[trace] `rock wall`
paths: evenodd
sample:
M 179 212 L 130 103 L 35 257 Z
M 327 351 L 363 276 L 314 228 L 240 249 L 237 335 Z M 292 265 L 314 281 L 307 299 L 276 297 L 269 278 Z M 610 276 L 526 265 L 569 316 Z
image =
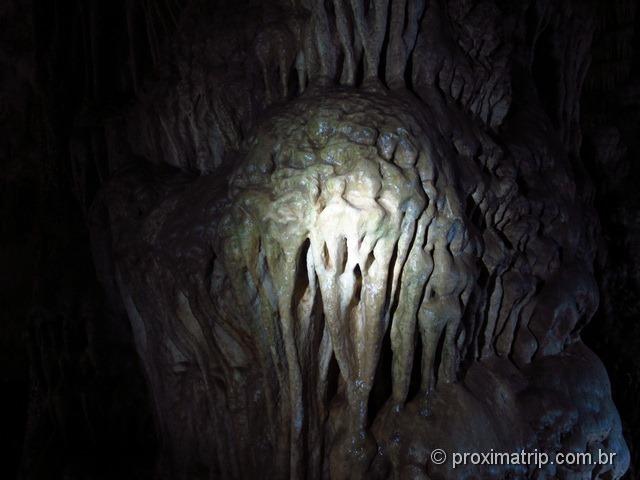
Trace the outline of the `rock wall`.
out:
M 38 154 L 46 153 L 49 177 L 61 182 L 36 209 L 44 218 L 74 212 L 39 235 L 69 231 L 37 268 L 44 273 L 66 270 L 54 261 L 85 266 L 70 269 L 68 295 L 53 281 L 45 281 L 31 317 L 32 387 L 24 465 L 25 477 L 39 477 L 31 462 L 40 451 L 56 452 L 40 443 L 46 431 L 66 431 L 69 438 L 84 439 L 83 429 L 109 430 L 90 412 L 110 403 L 116 419 L 147 408 L 155 426 L 140 425 L 134 441 L 151 445 L 155 469 L 141 474 L 161 478 L 391 478 L 529 478 L 620 478 L 630 461 L 602 364 L 582 343 L 580 333 L 598 309 L 600 270 L 594 269 L 597 253 L 603 251 L 596 211 L 606 216 L 601 193 L 587 178 L 620 158 L 608 132 L 596 101 L 581 96 L 591 60 L 607 31 L 621 22 L 604 20 L 601 12 L 625 11 L 623 1 L 613 9 L 583 2 L 422 0 L 236 2 L 195 0 L 187 2 L 35 2 L 33 30 L 35 57 L 29 97 L 41 109 Z M 612 451 L 618 460 L 609 466 L 480 468 L 457 471 L 428 462 L 434 448 L 479 450 Z M 99 386 L 120 375 L 138 400 L 129 408 L 94 394 L 85 372 Z M 599 70 L 591 68 L 588 96 Z M 68 420 L 84 408 L 86 420 Z M 63 442 L 62 452 L 75 449 L 75 442 Z M 100 366 L 118 365 L 108 376 Z M 74 374 L 77 364 L 86 365 L 83 375 Z M 614 297 L 605 287 L 605 306 Z

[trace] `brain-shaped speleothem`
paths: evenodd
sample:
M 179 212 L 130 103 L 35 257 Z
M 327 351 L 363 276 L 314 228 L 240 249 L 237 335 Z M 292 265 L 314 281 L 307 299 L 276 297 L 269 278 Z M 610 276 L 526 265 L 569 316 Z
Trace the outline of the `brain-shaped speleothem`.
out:
M 310 91 L 262 119 L 223 192 L 219 186 L 228 179 L 209 176 L 190 184 L 144 188 L 132 211 L 128 184 L 113 192 L 112 206 L 122 279 L 128 311 L 145 359 L 157 359 L 161 368 L 148 370 L 159 393 L 175 375 L 181 407 L 169 402 L 159 406 L 178 452 L 234 446 L 237 456 L 220 454 L 218 461 L 229 477 L 242 478 L 241 472 L 269 471 L 268 476 L 297 478 L 329 468 L 331 478 L 367 478 L 378 467 L 382 479 L 390 461 L 397 476 L 424 470 L 428 449 L 447 441 L 469 443 L 500 439 L 504 421 L 492 428 L 486 421 L 500 411 L 522 421 L 513 435 L 525 430 L 554 451 L 569 445 L 571 436 L 560 446 L 553 435 L 543 442 L 532 422 L 548 418 L 546 412 L 526 407 L 533 397 L 541 407 L 587 387 L 580 381 L 542 394 L 532 370 L 549 364 L 531 360 L 567 350 L 597 301 L 588 259 L 591 244 L 571 187 L 562 159 L 550 157 L 537 163 L 514 145 L 508 153 L 486 131 L 471 128 L 468 121 L 456 126 L 454 113 L 430 115 L 431 106 L 414 106 L 410 95 L 368 90 Z M 573 410 L 552 420 L 565 429 L 580 432 L 591 414 L 574 415 Z M 606 438 L 614 423 L 595 423 L 584 430 Z M 184 412 L 199 412 L 190 418 L 212 418 L 210 422 L 185 422 Z M 466 424 L 484 425 L 469 437 Z M 509 370 L 515 362 L 523 367 L 520 372 Z M 131 184 L 148 181 L 144 173 Z M 592 408 L 592 396 L 580 403 Z M 182 438 L 198 438 L 192 445 Z M 257 439 L 252 431 L 266 432 Z
M 252 314 L 259 321 L 278 324 L 282 330 L 291 372 L 287 372 L 294 398 L 302 394 L 301 375 L 298 352 L 307 350 L 305 331 L 317 320 L 313 304 L 320 299 L 331 342 L 325 355 L 334 354 L 343 377 L 355 432 L 362 432 L 366 426 L 367 404 L 385 334 L 389 326 L 393 353 L 393 399 L 399 405 L 406 400 L 414 358 L 415 338 L 418 324 L 423 338 L 422 366 L 422 389 L 426 394 L 433 386 L 438 369 L 444 381 L 455 380 L 466 335 L 461 320 L 476 274 L 474 263 L 480 252 L 479 242 L 470 236 L 453 186 L 447 184 L 417 119 L 404 113 L 397 100 L 338 92 L 331 97 L 301 99 L 295 107 L 275 113 L 251 141 L 248 155 L 231 180 L 231 204 L 222 223 L 227 270 L 245 275 L 243 280 L 253 294 Z M 441 359 L 436 359 L 436 349 L 444 343 Z

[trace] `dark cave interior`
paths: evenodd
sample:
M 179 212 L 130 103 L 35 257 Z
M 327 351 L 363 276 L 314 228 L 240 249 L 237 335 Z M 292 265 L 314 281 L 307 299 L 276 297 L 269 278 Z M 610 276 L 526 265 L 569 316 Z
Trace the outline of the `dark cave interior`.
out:
M 140 212 L 131 211 L 132 222 L 162 193 L 184 188 L 177 184 L 205 176 L 224 183 L 255 127 L 275 108 L 300 97 L 302 88 L 287 43 L 291 40 L 277 28 L 283 21 L 293 25 L 307 14 L 313 1 L 197 0 L 6 0 L 0 7 L 1 34 L 0 107 L 2 173 L 0 234 L 2 332 L 0 339 L 3 438 L 6 442 L 2 478 L 160 478 L 162 449 L 148 379 L 125 307 L 113 283 L 115 246 L 104 240 L 117 229 L 100 219 L 102 198 L 110 178 L 132 162 L 160 183 L 131 187 Z M 404 53 L 393 55 L 389 32 L 382 37 L 378 79 L 385 89 L 399 82 L 413 94 L 424 82 L 497 138 L 516 138 L 530 127 L 517 119 L 531 101 L 541 106 L 554 142 L 566 152 L 580 201 L 596 210 L 594 272 L 600 296 L 598 308 L 582 332 L 582 339 L 604 363 L 632 459 L 624 479 L 640 477 L 640 328 L 636 320 L 640 314 L 640 165 L 634 163 L 640 156 L 640 14 L 634 0 L 554 2 L 550 0 L 428 0 L 416 22 L 436 32 L 424 41 L 425 62 L 442 65 L 435 75 L 415 58 L 399 75 L 394 72 Z M 332 60 L 318 54 L 319 78 L 328 71 L 337 83 L 362 88 L 371 78 L 372 61 L 366 57 L 351 66 L 345 53 Z M 478 92 L 456 95 L 442 86 L 448 62 L 437 56 L 460 48 L 469 58 L 466 75 L 477 76 Z M 369 404 L 370 423 L 391 393 L 392 346 L 387 331 Z M 481 88 L 497 85 L 506 69 L 511 79 L 509 112 L 501 115 L 499 105 L 487 113 L 472 100 L 485 97 Z M 338 379 L 339 366 L 333 358 L 329 367 L 329 397 L 345 388 Z M 422 366 L 409 373 L 408 396 L 418 395 Z M 215 471 L 200 471 L 196 463 L 189 478 L 217 478 Z M 330 2 L 325 2 L 336 25 L 343 14 Z M 519 191 L 535 197 L 535 189 L 522 180 Z M 477 51 L 492 43 L 491 52 L 482 57 Z M 214 258 L 205 277 L 215 277 Z M 421 356 L 424 346 L 418 338 L 415 355 Z

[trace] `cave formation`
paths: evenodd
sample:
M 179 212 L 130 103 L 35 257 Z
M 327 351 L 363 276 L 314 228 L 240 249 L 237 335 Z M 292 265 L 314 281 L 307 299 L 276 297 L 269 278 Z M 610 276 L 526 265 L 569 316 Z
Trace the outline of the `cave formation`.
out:
M 138 471 L 136 478 L 333 478 L 473 479 L 478 478 L 620 479 L 633 461 L 603 363 L 580 338 L 583 330 L 612 294 L 602 276 L 601 188 L 598 165 L 623 158 L 619 132 L 603 128 L 593 96 L 595 46 L 610 26 L 599 2 L 524 0 L 299 0 L 266 2 L 191 1 L 89 3 L 33 2 L 24 49 L 36 51 L 11 73 L 27 85 L 19 96 L 38 106 L 24 122 L 31 136 L 13 148 L 32 160 L 26 177 L 39 179 L 35 239 L 14 255 L 40 252 L 33 298 L 26 316 L 30 384 L 20 474 L 26 478 L 101 478 L 94 459 L 118 457 L 119 476 Z M 616 460 L 608 464 L 549 465 L 453 465 L 432 462 L 434 448 L 450 452 L 611 452 Z M 635 13 L 616 3 L 616 19 Z

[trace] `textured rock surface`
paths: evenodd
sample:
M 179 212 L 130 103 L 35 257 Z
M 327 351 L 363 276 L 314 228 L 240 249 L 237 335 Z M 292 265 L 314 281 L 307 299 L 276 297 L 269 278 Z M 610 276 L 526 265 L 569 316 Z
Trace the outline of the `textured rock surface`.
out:
M 224 477 L 244 477 L 268 470 L 271 476 L 350 478 L 371 475 L 427 475 L 427 453 L 436 446 L 462 450 L 486 443 L 487 448 L 592 449 L 598 445 L 617 453 L 613 476 L 623 473 L 629 460 L 604 375 L 584 377 L 584 371 L 599 371 L 599 360 L 583 352 L 581 368 L 566 351 L 584 352 L 578 334 L 597 306 L 597 290 L 591 269 L 593 241 L 585 212 L 577 202 L 560 153 L 537 170 L 525 155 L 513 156 L 521 145 L 501 146 L 480 130 L 452 142 L 446 125 L 433 123 L 434 111 L 407 91 L 393 93 L 379 87 L 358 89 L 313 87 L 298 99 L 273 110 L 247 141 L 247 154 L 230 175 L 227 187 L 216 177 L 168 182 L 171 174 L 155 179 L 147 172 L 123 173 L 105 192 L 104 205 L 111 227 L 117 280 L 152 387 L 161 424 L 179 472 L 197 463 Z M 483 473 L 488 479 L 523 473 L 506 468 Z M 539 392 L 538 375 L 549 382 L 547 393 Z M 581 401 L 573 405 L 572 388 L 579 390 Z M 441 102 L 439 115 L 455 116 Z M 558 378 L 551 382 L 547 369 L 557 370 Z M 502 401 L 490 399 L 504 389 Z M 550 420 L 549 404 L 558 406 Z M 208 451 L 225 452 L 212 459 Z M 543 179 L 554 178 L 562 189 Z M 434 479 L 448 474 L 434 470 Z M 470 439 L 462 424 L 475 433 Z M 264 438 L 247 440 L 264 431 Z
M 2 126 L 10 126 L 1 150 L 6 165 L 2 198 L 28 216 L 9 211 L 2 228 L 10 233 L 2 248 L 11 272 L 30 264 L 23 277 L 4 282 L 12 331 L 29 326 L 31 388 L 23 460 L 25 477 L 282 478 L 619 478 L 629 460 L 604 370 L 579 337 L 599 304 L 592 263 L 603 246 L 593 204 L 603 218 L 611 260 L 597 271 L 605 301 L 593 341 L 622 386 L 636 372 L 623 340 L 633 332 L 635 275 L 619 251 L 634 251 L 633 207 L 621 199 L 634 148 L 633 6 L 626 0 L 600 6 L 586 2 L 422 0 L 182 1 L 116 1 L 110 2 L 35 2 L 18 9 L 9 1 L 0 59 L 7 72 L 0 80 L 17 93 L 3 96 Z M 433 448 L 460 451 L 537 449 L 552 452 L 607 450 L 618 454 L 610 472 L 592 465 L 545 471 L 512 468 L 448 470 L 428 461 Z M 24 356 L 13 333 L 4 340 L 19 362 Z M 595 55 L 585 102 L 580 100 L 591 52 Z M 635 405 L 632 382 L 625 403 Z M 633 434 L 633 415 L 627 414 L 627 432 Z M 588 183 L 583 157 L 597 187 Z M 31 267 L 36 281 L 24 288 Z

